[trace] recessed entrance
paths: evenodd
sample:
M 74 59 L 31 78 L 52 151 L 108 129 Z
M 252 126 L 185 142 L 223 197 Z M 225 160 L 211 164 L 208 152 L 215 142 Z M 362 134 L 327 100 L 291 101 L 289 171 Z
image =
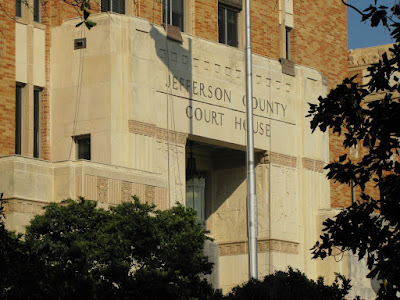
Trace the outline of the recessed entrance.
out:
M 221 234 L 224 235 L 223 231 L 229 223 L 239 221 L 237 217 L 245 217 L 246 185 L 246 162 L 245 152 L 224 147 L 191 140 L 188 140 L 186 147 L 186 206 L 194 208 L 198 214 L 198 219 L 213 236 Z M 232 216 L 229 216 L 226 205 L 235 210 Z

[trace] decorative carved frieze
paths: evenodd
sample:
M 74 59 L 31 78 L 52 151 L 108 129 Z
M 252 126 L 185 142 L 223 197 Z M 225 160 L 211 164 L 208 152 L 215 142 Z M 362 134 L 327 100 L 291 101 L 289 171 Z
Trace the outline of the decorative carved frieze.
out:
M 34 215 L 39 214 L 43 212 L 43 207 L 49 204 L 49 203 L 37 201 L 33 201 L 24 199 L 12 198 L 14 199 L 7 199 L 3 202 L 4 208 L 5 213 L 12 212 L 25 213 Z
M 129 120 L 128 122 L 129 132 L 141 135 L 149 136 L 150 137 L 154 137 L 160 140 L 168 141 L 180 144 L 186 144 L 186 139 L 187 141 L 188 134 L 174 131 L 155 126 L 155 125 L 134 120 Z
M 121 202 L 126 202 L 130 201 L 133 194 L 132 193 L 132 183 L 128 182 L 122 182 L 121 185 L 121 192 L 120 196 Z
M 279 153 L 271 152 L 268 154 L 268 158 L 271 163 L 279 165 L 286 166 L 294 168 L 298 167 L 297 166 L 297 159 L 296 157 L 283 154 Z
M 298 250 L 299 243 L 274 239 L 259 239 L 257 243 L 258 247 L 258 252 L 261 253 L 272 252 L 276 252 L 290 254 L 299 254 L 299 248 Z M 236 242 L 219 243 L 219 256 L 228 256 L 246 254 L 248 253 L 248 241 L 240 241 Z
M 145 189 L 145 196 L 144 201 L 150 204 L 154 204 L 155 202 L 155 187 L 153 186 L 146 186 Z
M 185 145 L 187 140 L 188 134 L 174 131 L 168 130 L 162 128 L 156 127 L 156 138 L 161 140 L 173 142 Z
M 393 53 L 388 50 L 393 46 L 390 43 L 389 45 L 385 45 L 373 47 L 359 49 L 349 50 L 348 53 L 349 67 L 353 67 L 369 65 L 375 63 L 379 62 L 379 61 L 382 57 L 382 56 L 385 52 L 387 53 L 389 58 L 393 58 Z
M 324 168 L 326 163 L 322 161 L 310 159 L 311 158 L 302 158 L 303 169 L 304 168 L 313 171 L 317 172 L 322 173 L 324 172 Z
M 128 122 L 129 132 L 132 133 L 153 137 L 155 137 L 156 127 L 155 125 L 138 121 L 134 120 L 129 120 Z
M 146 202 L 150 204 L 155 204 L 157 209 L 164 210 L 168 208 L 168 197 L 166 188 L 150 186 L 136 183 L 113 180 L 107 178 L 90 176 L 91 183 L 95 182 L 96 186 L 89 184 L 90 188 L 89 192 L 82 195 L 89 200 L 94 200 L 108 204 L 115 205 L 132 200 L 132 196 L 137 195 L 142 202 Z M 34 215 L 39 214 L 43 212 L 43 207 L 50 203 L 33 200 L 13 198 L 11 199 L 5 199 L 2 204 L 4 207 L 6 213 L 13 212 L 33 214 Z M 94 198 L 93 195 L 97 195 L 97 199 Z
M 84 196 L 87 199 L 101 202 L 113 205 L 119 204 L 123 202 L 127 202 L 132 200 L 132 196 L 137 196 L 141 201 L 156 205 L 158 209 L 164 210 L 168 208 L 167 197 L 167 188 L 153 186 L 131 182 L 108 178 L 90 175 L 85 175 L 82 183 L 82 179 L 81 175 L 75 182 L 80 183 L 76 185 L 76 194 Z M 82 184 L 86 188 L 82 191 Z
M 271 163 L 276 165 L 292 167 L 293 168 L 297 168 L 297 158 L 293 156 L 272 152 L 266 152 L 257 156 L 258 163 L 265 164 Z M 324 161 L 307 158 L 303 157 L 302 160 L 302 167 L 309 170 L 317 172 L 322 173 L 324 172 L 324 168 L 326 164 Z
M 97 200 L 101 202 L 109 202 L 108 192 L 108 180 L 105 178 L 98 178 L 97 181 Z

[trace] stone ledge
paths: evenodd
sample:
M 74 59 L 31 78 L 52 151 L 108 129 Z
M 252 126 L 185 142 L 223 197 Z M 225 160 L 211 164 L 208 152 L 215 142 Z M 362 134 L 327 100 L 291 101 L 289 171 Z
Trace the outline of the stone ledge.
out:
M 166 209 L 168 205 L 167 181 L 159 174 L 121 167 L 108 165 L 87 161 L 74 161 L 52 162 L 17 156 L 6 156 L 0 158 L 0 190 L 4 195 L 4 199 L 11 201 L 8 206 L 8 211 L 31 210 L 26 203 L 39 203 L 41 207 L 43 203 L 58 202 L 68 198 L 75 199 L 80 196 L 107 204 L 117 204 L 131 199 L 131 195 L 138 195 L 142 201 L 157 205 L 161 209 Z M 21 202 L 17 205 L 16 199 Z

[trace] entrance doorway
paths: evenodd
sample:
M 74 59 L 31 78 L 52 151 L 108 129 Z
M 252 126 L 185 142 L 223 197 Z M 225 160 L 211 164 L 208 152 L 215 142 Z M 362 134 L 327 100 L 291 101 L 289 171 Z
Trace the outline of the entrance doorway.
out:
M 186 147 L 186 206 L 193 208 L 197 211 L 198 220 L 212 234 L 219 231 L 214 229 L 221 223 L 229 222 L 232 216 L 228 216 L 225 220 L 220 219 L 223 213 L 224 217 L 226 213 L 225 208 L 217 218 L 215 214 L 231 196 L 242 197 L 243 184 L 245 186 L 246 169 L 245 168 L 245 152 L 238 150 L 225 147 L 192 140 L 188 140 Z M 245 202 L 245 195 L 242 202 Z

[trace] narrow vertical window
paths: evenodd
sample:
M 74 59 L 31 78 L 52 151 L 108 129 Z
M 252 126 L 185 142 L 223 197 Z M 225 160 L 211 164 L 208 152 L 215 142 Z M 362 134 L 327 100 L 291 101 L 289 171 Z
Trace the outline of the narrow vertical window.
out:
M 41 6 L 40 8 L 41 3 L 40 0 L 33 0 L 33 13 L 34 21 L 37 22 L 41 22 L 41 14 L 40 16 L 41 10 Z
M 286 59 L 289 60 L 291 59 L 291 44 L 290 35 L 292 28 L 286 26 L 285 29 L 285 47 Z
M 184 29 L 184 1 L 182 0 L 167 0 L 163 2 L 163 21 L 164 23 L 178 27 L 183 33 Z
M 90 135 L 86 135 L 82 136 L 79 136 L 75 137 L 75 140 L 77 149 L 76 154 L 77 152 L 76 158 L 79 159 L 91 160 L 91 142 Z
M 202 176 L 197 178 L 195 177 L 190 179 L 186 181 L 186 207 L 194 208 L 197 212 L 197 218 L 200 223 L 204 223 L 205 221 L 205 177 L 203 173 Z
M 16 85 L 15 102 L 15 154 L 21 154 L 22 144 L 22 86 L 18 84 Z
M 101 3 L 101 11 L 104 12 L 113 12 L 123 14 L 125 14 L 125 0 L 102 0 Z
M 218 9 L 218 22 L 219 42 L 227 45 L 237 47 L 238 45 L 238 11 L 234 9 L 224 5 L 219 4 Z
M 33 157 L 38 158 L 39 158 L 40 152 L 40 110 L 41 98 L 41 94 L 39 89 L 35 89 L 34 92 L 34 104 L 33 119 L 34 123 L 33 134 Z
M 193 141 L 188 141 L 186 148 L 186 150 L 189 154 L 186 165 L 186 202 L 185 200 L 186 207 L 195 209 L 197 212 L 197 218 L 200 223 L 204 225 L 205 221 L 205 205 L 206 183 L 206 173 L 197 170 L 196 165 L 196 159 L 193 155 Z
M 15 16 L 18 17 L 22 17 L 22 0 L 16 0 Z

